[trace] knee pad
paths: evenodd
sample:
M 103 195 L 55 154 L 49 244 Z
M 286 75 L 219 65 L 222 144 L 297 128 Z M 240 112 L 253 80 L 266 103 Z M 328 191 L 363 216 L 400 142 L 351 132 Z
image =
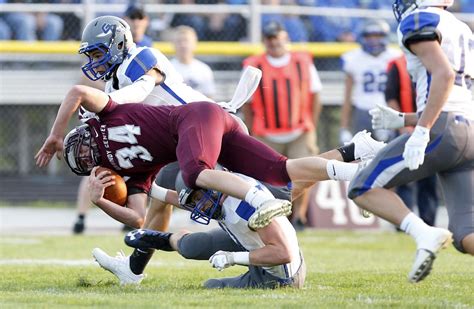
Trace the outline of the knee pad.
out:
M 205 260 L 209 258 L 213 253 L 209 252 L 207 244 L 211 241 L 206 233 L 191 233 L 183 236 L 177 243 L 178 247 L 178 251 L 180 255 L 187 259 L 201 260 Z
M 454 231 L 453 234 L 453 245 L 456 249 L 458 251 L 465 254 L 467 253 L 463 247 L 462 245 L 462 241 L 464 238 L 465 237 L 471 233 L 460 233 L 456 231 Z

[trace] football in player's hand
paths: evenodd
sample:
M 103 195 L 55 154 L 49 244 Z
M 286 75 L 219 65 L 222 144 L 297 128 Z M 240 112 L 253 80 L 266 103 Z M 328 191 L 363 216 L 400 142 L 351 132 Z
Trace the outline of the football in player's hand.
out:
M 96 175 L 103 171 L 110 171 L 111 175 L 115 176 L 115 184 L 104 189 L 104 198 L 113 202 L 119 205 L 124 206 L 127 200 L 127 188 L 124 179 L 114 171 L 110 169 L 103 167 L 99 167 L 96 171 Z

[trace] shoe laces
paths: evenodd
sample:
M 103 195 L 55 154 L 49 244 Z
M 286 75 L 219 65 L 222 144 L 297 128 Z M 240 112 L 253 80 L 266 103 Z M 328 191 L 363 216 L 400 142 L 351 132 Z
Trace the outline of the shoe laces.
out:
M 124 253 L 123 250 L 121 250 L 117 252 L 115 258 L 121 261 L 122 261 L 128 258 Z

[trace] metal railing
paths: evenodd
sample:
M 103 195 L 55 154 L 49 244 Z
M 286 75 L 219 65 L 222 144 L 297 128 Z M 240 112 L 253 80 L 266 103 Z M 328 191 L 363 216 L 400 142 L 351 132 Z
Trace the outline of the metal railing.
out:
M 376 17 L 390 20 L 394 19 L 392 10 L 378 10 L 349 8 L 337 8 L 308 6 L 286 5 L 262 5 L 259 0 L 250 0 L 248 5 L 234 5 L 220 4 L 214 5 L 196 4 L 188 4 L 184 5 L 174 4 L 146 4 L 146 11 L 151 14 L 160 13 L 177 14 L 181 13 L 186 14 L 219 14 L 223 13 L 240 14 L 248 19 L 249 41 L 253 43 L 261 42 L 261 14 L 278 14 L 308 16 L 325 16 L 344 17 L 367 18 L 373 18 L 376 10 Z M 5 13 L 10 12 L 26 12 L 73 13 L 81 17 L 83 25 L 95 17 L 100 12 L 105 12 L 118 15 L 122 14 L 127 4 L 102 4 L 96 3 L 92 0 L 83 0 L 83 3 L 77 4 L 20 4 L 16 3 L 8 4 L 0 4 L 0 11 Z M 454 13 L 458 18 L 466 22 L 474 22 L 474 14 L 462 13 Z

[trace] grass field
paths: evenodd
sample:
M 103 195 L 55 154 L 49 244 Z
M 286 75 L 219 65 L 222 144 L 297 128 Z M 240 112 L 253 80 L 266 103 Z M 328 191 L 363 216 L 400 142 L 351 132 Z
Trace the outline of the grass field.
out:
M 157 252 L 146 272 L 148 276 L 140 286 L 120 286 L 114 276 L 92 263 L 91 250 L 97 246 L 112 254 L 122 247 L 127 254 L 132 251 L 123 246 L 121 235 L 93 236 L 0 236 L 0 308 L 20 308 L 25 307 L 48 308 L 81 307 L 92 306 L 104 308 L 125 308 L 215 307 L 331 308 L 340 307 L 463 308 L 474 308 L 474 258 L 457 253 L 452 247 L 444 251 L 437 259 L 433 273 L 424 282 L 414 285 L 408 283 L 406 279 L 414 254 L 414 245 L 407 235 L 391 233 L 381 234 L 353 232 L 329 232 L 310 231 L 300 234 L 300 242 L 309 268 L 304 290 L 283 289 L 279 290 L 206 290 L 201 287 L 202 282 L 209 278 L 236 275 L 244 271 L 244 267 L 236 267 L 220 272 L 212 269 L 206 261 L 188 261 L 173 253 Z

